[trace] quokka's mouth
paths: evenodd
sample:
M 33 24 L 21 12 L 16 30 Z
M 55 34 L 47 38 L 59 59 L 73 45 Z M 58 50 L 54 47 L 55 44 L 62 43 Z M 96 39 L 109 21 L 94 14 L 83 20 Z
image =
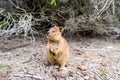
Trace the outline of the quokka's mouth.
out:
M 48 34 L 46 34 L 46 38 L 48 38 Z

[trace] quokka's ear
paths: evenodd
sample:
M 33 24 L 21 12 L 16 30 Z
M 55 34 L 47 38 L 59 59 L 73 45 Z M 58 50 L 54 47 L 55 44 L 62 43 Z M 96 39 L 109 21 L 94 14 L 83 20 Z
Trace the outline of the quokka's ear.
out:
M 59 27 L 60 32 L 62 33 L 64 31 L 63 27 Z

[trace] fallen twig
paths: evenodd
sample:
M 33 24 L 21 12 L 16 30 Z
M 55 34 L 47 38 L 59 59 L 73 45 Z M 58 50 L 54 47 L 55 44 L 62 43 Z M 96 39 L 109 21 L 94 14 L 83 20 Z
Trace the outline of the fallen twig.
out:
M 21 78 L 25 77 L 32 78 L 40 80 L 44 80 L 42 79 L 44 78 L 39 75 L 25 74 L 27 75 L 21 74 L 17 74 L 13 76 L 18 77 L 23 77 Z

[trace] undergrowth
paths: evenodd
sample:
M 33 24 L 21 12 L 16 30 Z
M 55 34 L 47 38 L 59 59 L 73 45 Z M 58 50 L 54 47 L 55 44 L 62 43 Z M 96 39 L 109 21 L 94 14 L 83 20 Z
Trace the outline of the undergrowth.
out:
M 39 33 L 42 35 L 53 25 L 57 25 L 62 26 L 68 31 L 68 34 L 71 34 L 77 32 L 87 32 L 92 31 L 92 34 L 98 34 L 102 36 L 108 36 L 112 38 L 116 38 L 120 36 L 119 25 L 119 21 L 120 21 L 118 17 L 116 17 L 120 15 L 118 6 L 119 7 L 120 6 L 119 1 L 120 0 L 77 0 L 73 1 L 69 0 L 48 0 L 42 1 L 44 0 L 38 0 L 34 1 L 32 0 L 28 0 L 24 1 L 24 0 L 19 1 L 15 0 L 8 0 L 7 2 L 10 4 L 12 12 L 8 12 L 5 8 L 1 8 L 0 10 L 0 14 L 4 14 L 5 17 L 4 20 L 0 21 L 0 38 L 2 39 L 15 35 L 23 34 L 24 36 L 25 37 L 29 39 L 35 40 L 34 34 Z M 30 36 L 31 34 L 31 38 Z

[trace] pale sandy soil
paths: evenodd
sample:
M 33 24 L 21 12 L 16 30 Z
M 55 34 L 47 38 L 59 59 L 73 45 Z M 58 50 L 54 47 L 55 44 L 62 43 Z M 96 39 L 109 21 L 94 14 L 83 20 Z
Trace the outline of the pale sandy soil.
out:
M 3 41 L 0 41 L 0 80 L 120 80 L 120 43 L 119 41 L 96 38 L 89 38 L 79 37 L 81 38 L 76 40 L 68 39 L 68 42 L 71 48 L 71 54 L 67 65 L 64 72 L 64 74 L 62 77 L 60 72 L 58 72 L 58 67 L 57 65 L 53 66 L 48 66 L 47 60 L 45 54 L 46 44 L 46 40 L 44 39 L 37 38 L 35 44 L 30 44 L 30 41 L 26 40 L 26 41 L 22 38 L 14 38 L 9 40 L 7 39 Z

